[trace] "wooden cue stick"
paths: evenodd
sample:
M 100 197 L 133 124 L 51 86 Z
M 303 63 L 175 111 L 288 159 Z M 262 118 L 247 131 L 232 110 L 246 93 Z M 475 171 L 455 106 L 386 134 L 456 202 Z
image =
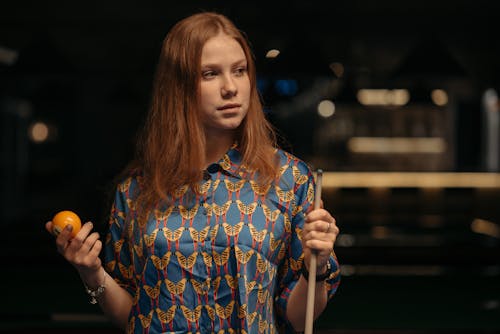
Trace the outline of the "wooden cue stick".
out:
M 306 316 L 305 323 L 305 334 L 313 334 L 314 311 L 315 289 L 316 282 L 317 260 L 316 254 L 313 250 L 311 257 L 309 267 L 308 287 L 307 292 Z M 321 201 L 322 181 L 322 177 L 323 171 L 320 169 L 317 170 L 316 185 L 314 207 L 315 210 L 320 208 Z

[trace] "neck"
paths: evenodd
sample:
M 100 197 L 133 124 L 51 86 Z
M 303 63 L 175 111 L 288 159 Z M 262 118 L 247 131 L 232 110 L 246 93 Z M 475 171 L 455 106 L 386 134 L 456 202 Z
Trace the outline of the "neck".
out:
M 224 154 L 228 151 L 233 144 L 235 139 L 233 133 L 230 135 L 225 136 L 223 135 L 211 136 L 207 136 L 206 141 L 206 145 L 205 166 L 211 165 L 209 164 L 216 162 L 222 158 Z

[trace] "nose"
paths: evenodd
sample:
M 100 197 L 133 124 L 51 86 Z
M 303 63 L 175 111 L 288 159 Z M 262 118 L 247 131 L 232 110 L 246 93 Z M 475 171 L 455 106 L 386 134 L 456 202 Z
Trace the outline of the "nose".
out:
M 233 77 L 230 76 L 232 75 L 225 75 L 223 79 L 223 81 L 221 89 L 221 93 L 223 97 L 231 97 L 236 95 L 237 93 L 237 87 Z

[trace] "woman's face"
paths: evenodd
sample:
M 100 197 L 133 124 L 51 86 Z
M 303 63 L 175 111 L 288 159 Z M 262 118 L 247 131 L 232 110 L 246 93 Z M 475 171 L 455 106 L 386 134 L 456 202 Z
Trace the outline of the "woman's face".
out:
M 202 50 L 201 61 L 199 108 L 201 112 L 202 121 L 208 136 L 218 136 L 228 134 L 232 135 L 239 126 L 247 113 L 250 99 L 250 82 L 247 70 L 247 60 L 244 51 L 238 42 L 230 36 L 221 33 L 206 42 Z

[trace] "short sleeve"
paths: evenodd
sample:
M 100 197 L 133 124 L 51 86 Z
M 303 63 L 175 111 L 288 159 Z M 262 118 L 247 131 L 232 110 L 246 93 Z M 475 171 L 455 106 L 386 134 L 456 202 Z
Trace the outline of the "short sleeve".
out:
M 118 185 L 115 195 L 114 201 L 111 208 L 109 223 L 109 227 L 104 248 L 104 258 L 106 270 L 115 280 L 119 285 L 125 289 L 133 296 L 136 292 L 136 285 L 134 280 L 135 272 L 134 268 L 133 247 L 127 232 L 128 228 L 133 220 L 132 216 L 135 214 L 129 205 L 131 191 L 132 193 L 135 180 L 130 178 Z
M 291 220 L 292 232 L 287 251 L 287 257 L 280 273 L 279 282 L 280 293 L 276 298 L 275 303 L 278 311 L 284 323 L 279 325 L 284 326 L 289 330 L 292 330 L 291 324 L 286 320 L 286 311 L 288 299 L 293 289 L 297 283 L 300 277 L 300 271 L 304 257 L 303 256 L 303 250 L 301 241 L 302 229 L 304 225 L 306 214 L 314 202 L 315 180 L 310 168 L 302 161 L 296 160 L 290 168 L 291 175 L 287 175 L 293 179 L 295 198 L 295 205 L 292 209 Z M 326 282 L 328 290 L 328 298 L 331 299 L 336 292 L 340 279 L 338 262 L 333 250 L 329 260 L 332 268 L 332 273 Z M 284 177 L 287 176 L 285 172 Z

